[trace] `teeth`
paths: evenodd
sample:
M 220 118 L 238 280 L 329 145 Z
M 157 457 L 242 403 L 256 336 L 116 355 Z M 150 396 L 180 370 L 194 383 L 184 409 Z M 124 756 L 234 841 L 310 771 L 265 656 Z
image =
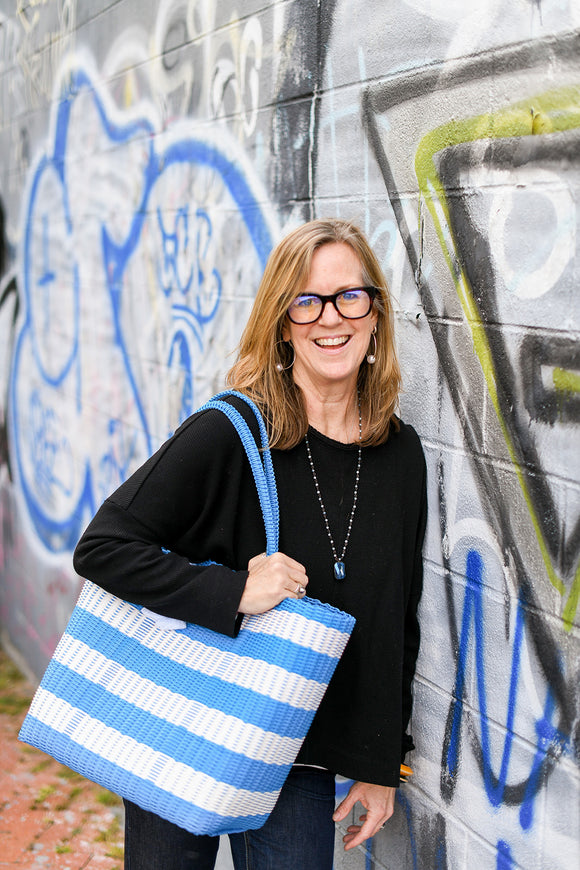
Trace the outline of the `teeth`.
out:
M 320 338 L 315 340 L 315 343 L 320 346 L 337 346 L 345 344 L 348 340 L 348 336 L 340 336 L 342 337 L 328 338 Z

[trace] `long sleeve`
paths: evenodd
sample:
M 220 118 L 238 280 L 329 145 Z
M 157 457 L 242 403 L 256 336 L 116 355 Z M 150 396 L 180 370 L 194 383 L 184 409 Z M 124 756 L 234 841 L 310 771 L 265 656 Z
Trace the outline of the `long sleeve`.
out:
M 126 600 L 147 606 L 162 614 L 190 621 L 233 636 L 238 626 L 238 606 L 246 583 L 248 559 L 265 549 L 265 536 L 259 503 L 248 462 L 234 427 L 220 412 L 210 410 L 194 415 L 142 466 L 104 502 L 78 543 L 74 556 L 74 566 L 78 573 Z M 203 566 L 196 564 L 208 560 L 218 564 Z

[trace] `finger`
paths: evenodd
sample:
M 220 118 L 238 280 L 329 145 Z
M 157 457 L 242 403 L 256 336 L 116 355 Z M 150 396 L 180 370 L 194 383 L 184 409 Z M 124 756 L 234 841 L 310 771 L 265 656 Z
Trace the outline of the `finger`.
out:
M 348 814 L 351 810 L 356 802 L 356 798 L 349 792 L 343 800 L 336 809 L 333 815 L 333 821 L 340 821 L 344 819 Z
M 300 599 L 304 597 L 306 593 L 305 586 L 295 581 L 287 581 L 283 588 L 284 597 L 291 598 Z
M 370 835 L 366 835 L 361 828 L 360 832 L 356 835 L 348 835 L 343 838 L 344 846 L 345 851 L 349 851 L 359 845 L 361 845 L 368 839 Z
M 278 552 L 271 557 L 273 559 L 277 557 L 276 561 L 279 561 L 283 563 L 289 572 L 302 576 L 306 575 L 306 569 L 301 563 L 286 555 Z
M 261 561 L 267 558 L 267 554 L 265 552 L 257 555 L 251 558 L 248 563 L 248 570 L 251 570 L 259 565 Z
M 359 826 L 358 832 L 353 832 L 352 834 L 348 834 L 342 839 L 345 843 L 345 850 L 349 850 L 363 844 L 367 840 L 375 835 L 381 827 L 381 823 L 378 824 L 371 819 L 367 818 L 362 826 Z
M 248 569 L 257 568 L 261 570 L 266 569 L 269 571 L 281 571 L 288 575 L 296 578 L 296 581 L 305 585 L 304 580 L 307 580 L 305 567 L 300 563 L 293 559 L 278 551 L 268 556 L 266 553 L 259 554 L 248 561 Z
M 308 577 L 304 574 L 290 574 L 290 581 L 294 590 L 296 590 L 298 586 L 305 591 L 308 584 Z
M 289 593 L 296 595 L 302 595 L 306 592 L 306 588 L 308 584 L 308 576 L 291 572 L 284 575 L 283 584 L 284 589 Z

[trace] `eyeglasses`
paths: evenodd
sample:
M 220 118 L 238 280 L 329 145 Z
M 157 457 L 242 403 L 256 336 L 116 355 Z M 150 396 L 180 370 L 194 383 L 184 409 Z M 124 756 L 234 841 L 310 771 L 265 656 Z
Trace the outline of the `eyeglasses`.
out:
M 366 317 L 370 311 L 375 297 L 379 292 L 378 287 L 366 286 L 346 289 L 332 295 L 322 295 L 311 293 L 305 293 L 298 296 L 291 304 L 288 310 L 288 317 L 293 323 L 302 325 L 316 322 L 321 317 L 327 303 L 331 303 L 339 314 L 346 319 L 358 319 Z

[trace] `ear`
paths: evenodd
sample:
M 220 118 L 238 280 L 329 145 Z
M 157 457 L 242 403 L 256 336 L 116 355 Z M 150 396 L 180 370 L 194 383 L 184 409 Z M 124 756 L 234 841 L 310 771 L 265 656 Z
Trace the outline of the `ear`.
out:
M 291 336 L 290 331 L 287 320 L 285 320 L 282 331 L 282 339 L 285 343 L 286 342 L 290 341 Z
M 377 310 L 376 310 L 373 305 L 370 316 L 370 321 L 372 325 L 372 328 L 376 327 L 378 322 L 378 314 Z

